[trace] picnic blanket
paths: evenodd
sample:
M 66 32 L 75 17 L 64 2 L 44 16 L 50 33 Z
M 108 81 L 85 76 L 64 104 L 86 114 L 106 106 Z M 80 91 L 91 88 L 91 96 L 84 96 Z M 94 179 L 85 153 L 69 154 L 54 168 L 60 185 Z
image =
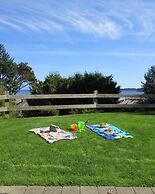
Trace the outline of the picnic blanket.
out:
M 34 133 L 39 135 L 43 138 L 49 143 L 53 143 L 60 140 L 71 140 L 77 138 L 75 135 L 69 132 L 65 131 L 61 129 L 57 126 L 56 131 L 52 131 L 51 132 L 50 127 L 38 128 L 30 129 L 29 131 L 35 132 Z
M 108 126 L 104 128 L 101 128 L 100 125 L 86 125 L 86 127 L 90 129 L 96 133 L 107 139 L 112 140 L 121 138 L 125 137 L 126 138 L 133 138 L 133 136 L 129 133 L 127 133 L 123 131 L 115 126 L 110 124 L 108 124 Z

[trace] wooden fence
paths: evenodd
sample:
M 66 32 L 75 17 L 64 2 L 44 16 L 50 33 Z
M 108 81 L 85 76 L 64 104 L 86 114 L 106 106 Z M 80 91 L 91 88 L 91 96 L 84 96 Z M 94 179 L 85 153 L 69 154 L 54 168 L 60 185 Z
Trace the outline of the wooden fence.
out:
M 4 95 L 0 95 L 0 100 L 4 100 L 5 102 L 5 106 L 1 107 L 0 108 L 0 112 L 17 111 L 22 111 L 41 110 L 62 109 L 75 109 L 73 108 L 79 109 L 92 108 L 96 109 L 113 108 L 155 108 L 155 104 L 137 103 L 140 100 L 153 99 L 155 100 L 155 95 L 141 95 L 133 94 L 135 95 L 119 94 L 101 94 L 96 91 L 93 92 L 95 93 L 89 94 L 53 94 L 33 95 L 11 95 L 7 92 L 6 91 Z M 24 106 L 21 106 L 15 103 L 9 103 L 13 100 L 27 100 L 29 99 L 79 99 L 92 99 L 92 103 L 90 104 L 84 104 L 56 105 L 57 104 L 51 105 L 33 106 L 29 106 L 28 104 Z M 103 98 L 109 99 L 108 98 L 122 99 L 123 103 L 119 100 L 118 103 L 112 104 L 99 104 L 97 100 Z M 130 100 L 130 101 L 131 102 L 127 103 L 126 102 Z

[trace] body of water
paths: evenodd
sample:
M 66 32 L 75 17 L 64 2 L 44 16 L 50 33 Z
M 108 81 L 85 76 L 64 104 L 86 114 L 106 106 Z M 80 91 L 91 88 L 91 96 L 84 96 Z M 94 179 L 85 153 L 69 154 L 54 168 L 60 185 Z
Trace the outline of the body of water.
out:
M 122 89 L 120 93 L 121 94 L 143 94 L 143 92 L 135 89 Z M 30 94 L 30 91 L 28 90 L 20 90 L 17 94 L 17 95 L 24 94 Z
M 144 94 L 144 92 L 140 91 L 141 90 L 131 89 L 122 89 L 120 92 L 120 94 Z
M 22 93 L 22 95 L 27 94 L 31 94 L 30 91 L 31 90 L 20 90 L 17 94 L 17 95 L 21 95 Z

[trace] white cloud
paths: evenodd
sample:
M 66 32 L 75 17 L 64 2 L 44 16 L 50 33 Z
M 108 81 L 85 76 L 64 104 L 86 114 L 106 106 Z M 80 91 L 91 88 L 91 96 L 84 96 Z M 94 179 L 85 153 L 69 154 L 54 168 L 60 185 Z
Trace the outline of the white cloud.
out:
M 14 29 L 22 31 L 22 29 L 19 25 L 12 21 L 6 20 L 8 19 L 0 18 L 0 23 L 1 25 L 5 25 L 10 27 Z
M 26 28 L 30 30 L 41 31 L 43 30 L 48 32 L 49 31 L 63 31 L 63 27 L 57 23 L 54 22 L 49 20 L 50 19 L 39 19 L 33 18 L 35 19 L 29 20 L 23 19 L 23 20 L 16 22 L 20 24 L 19 25 L 23 26 L 23 28 Z
M 84 17 L 76 16 L 77 17 L 73 16 L 75 17 L 70 17 L 68 21 L 74 28 L 76 30 L 97 36 L 101 37 L 105 37 L 116 38 L 120 36 L 120 30 L 119 26 L 116 25 L 115 22 L 108 20 L 100 18 L 98 20 L 98 18 L 94 21 L 91 20 Z
M 122 57 L 155 57 L 155 52 L 122 52 L 124 51 L 116 52 L 97 52 L 99 51 L 94 52 L 90 52 L 82 51 L 84 52 L 76 51 L 64 51 L 44 50 L 25 50 L 19 51 L 21 50 L 16 50 L 11 52 L 13 54 L 21 54 L 38 55 L 44 55 L 61 56 L 105 56 Z
M 39 32 L 56 33 L 58 32 L 71 35 L 72 32 L 77 32 L 81 34 L 87 34 L 91 35 L 95 37 L 115 39 L 121 38 L 123 36 L 140 36 L 147 37 L 151 36 L 155 34 L 155 14 L 154 12 L 155 8 L 155 4 L 153 1 L 143 0 L 132 0 L 128 1 L 118 0 L 109 0 L 111 1 L 103 0 L 74 0 L 70 1 L 66 0 L 58 0 L 60 1 L 52 0 L 53 1 L 47 0 L 28 0 L 24 2 L 23 0 L 13 0 L 8 2 L 8 1 L 1 2 L 0 15 L 0 22 L 3 27 L 8 27 L 12 28 L 16 30 L 24 31 L 29 30 Z

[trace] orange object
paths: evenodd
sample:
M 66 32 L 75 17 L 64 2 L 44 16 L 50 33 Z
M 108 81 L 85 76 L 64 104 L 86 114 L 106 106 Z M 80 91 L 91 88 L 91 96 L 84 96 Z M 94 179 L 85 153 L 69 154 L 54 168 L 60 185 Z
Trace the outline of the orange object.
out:
M 72 124 L 70 127 L 72 131 L 77 131 L 78 129 L 78 128 L 77 124 Z
M 114 133 L 113 130 L 109 129 L 107 129 L 103 131 L 106 132 L 108 134 L 113 134 Z

